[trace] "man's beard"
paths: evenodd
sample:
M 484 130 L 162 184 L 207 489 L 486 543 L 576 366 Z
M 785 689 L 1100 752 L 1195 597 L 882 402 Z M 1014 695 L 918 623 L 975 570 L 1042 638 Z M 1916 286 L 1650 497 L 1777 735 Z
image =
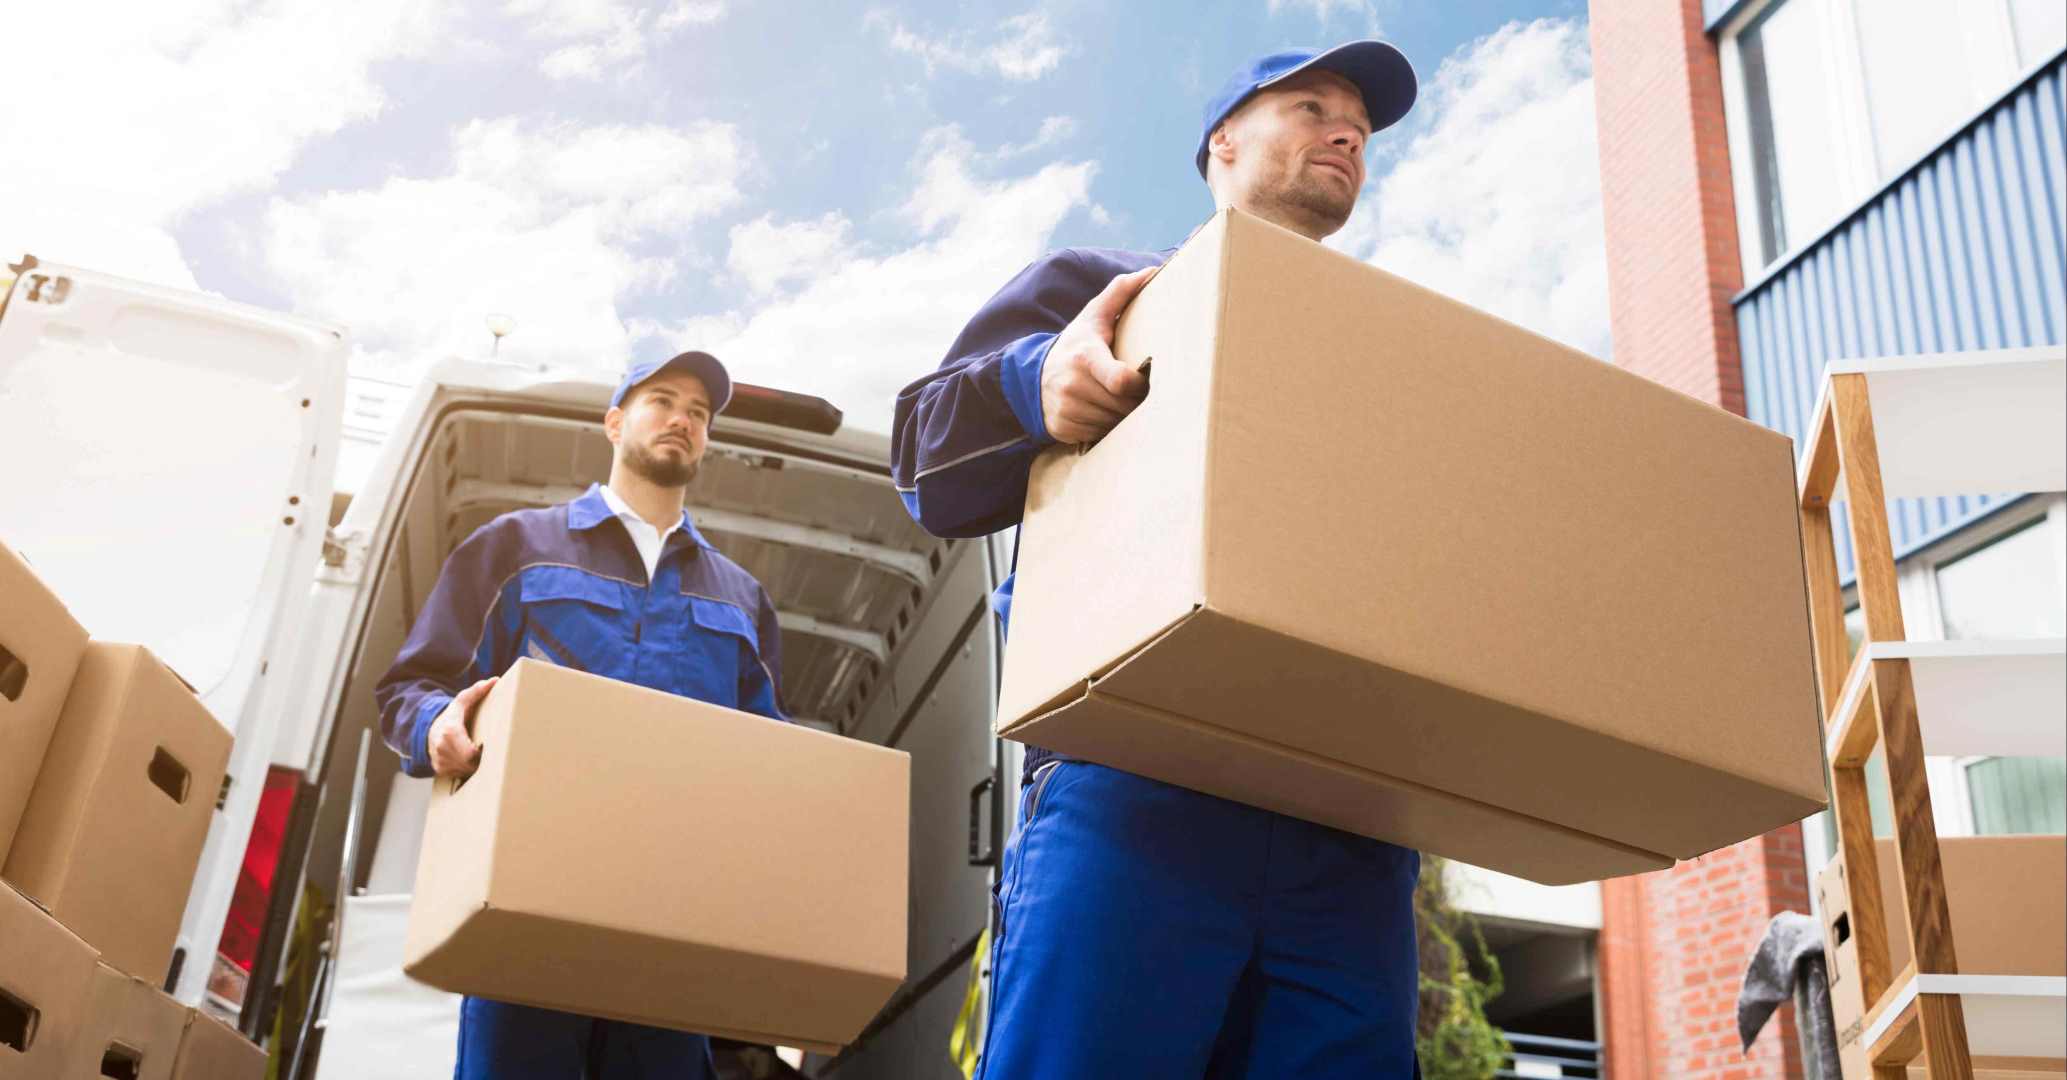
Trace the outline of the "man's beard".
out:
M 663 458 L 648 446 L 635 446 L 626 447 L 625 462 L 630 470 L 649 482 L 661 487 L 672 488 L 686 487 L 697 477 L 700 467 L 700 459 L 686 460 Z
M 1277 203 L 1293 213 L 1323 227 L 1323 235 L 1331 235 L 1346 224 L 1355 206 L 1355 195 L 1344 196 L 1331 189 L 1329 185 L 1316 178 L 1303 176 L 1293 176 L 1271 193 Z

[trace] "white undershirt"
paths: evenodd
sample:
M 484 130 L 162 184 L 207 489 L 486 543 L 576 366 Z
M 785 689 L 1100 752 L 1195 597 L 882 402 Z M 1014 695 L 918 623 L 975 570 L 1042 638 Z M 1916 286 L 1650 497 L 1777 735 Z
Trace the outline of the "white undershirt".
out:
M 682 526 L 679 517 L 664 533 L 632 509 L 608 485 L 602 485 L 600 489 L 604 499 L 618 519 L 623 522 L 644 561 L 649 585 L 653 581 L 664 545 L 668 537 Z

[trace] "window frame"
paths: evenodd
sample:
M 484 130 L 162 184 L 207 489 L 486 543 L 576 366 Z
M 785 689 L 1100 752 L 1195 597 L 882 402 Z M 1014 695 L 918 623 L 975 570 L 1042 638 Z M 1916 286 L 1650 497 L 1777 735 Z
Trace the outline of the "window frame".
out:
M 1829 82 L 1837 137 L 1832 159 L 1841 210 L 1823 221 L 1786 222 L 1780 251 L 1764 251 L 1768 229 L 1758 195 L 1760 169 L 1750 140 L 1751 113 L 1739 36 L 1762 22 L 1783 0 L 1753 0 L 1743 4 L 1715 31 L 1733 187 L 1741 271 L 1746 284 L 1755 282 L 1815 244 L 1887 186 L 1971 124 L 1977 111 L 1985 111 L 2043 67 L 2058 60 L 2057 53 L 2029 65 L 2020 63 L 2011 0 L 1961 0 L 1981 17 L 1961 24 L 1963 34 L 1989 66 L 1971 73 L 1971 84 L 1983 106 L 1969 111 L 1925 143 L 1930 149 L 1909 159 L 1884 161 L 1874 136 L 1865 72 L 1864 43 L 1857 17 L 1858 5 L 1873 0 L 1815 0 L 1823 15 L 1817 22 L 1829 65 Z

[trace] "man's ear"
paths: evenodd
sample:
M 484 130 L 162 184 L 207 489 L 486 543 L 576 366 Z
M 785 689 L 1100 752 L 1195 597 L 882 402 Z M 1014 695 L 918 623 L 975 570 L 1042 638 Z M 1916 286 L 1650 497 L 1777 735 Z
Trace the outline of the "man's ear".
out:
M 1224 165 L 1232 165 L 1235 154 L 1235 143 L 1227 123 L 1224 121 L 1215 128 L 1208 139 L 1208 153 L 1210 158 L 1220 161 Z
M 607 410 L 603 421 L 606 437 L 613 446 L 620 444 L 624 414 L 622 407 L 613 406 Z

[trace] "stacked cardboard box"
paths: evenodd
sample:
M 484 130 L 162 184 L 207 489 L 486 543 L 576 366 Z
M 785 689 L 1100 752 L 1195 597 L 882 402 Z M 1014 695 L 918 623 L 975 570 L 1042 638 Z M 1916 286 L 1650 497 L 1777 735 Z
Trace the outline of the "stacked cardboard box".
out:
M 0 878 L 0 1079 L 115 1076 L 164 1080 L 176 1076 L 183 1038 L 203 1019 L 156 989 L 165 976 L 229 755 L 231 736 L 176 674 L 143 647 L 92 641 L 21 558 L 0 544 Z M 264 1054 L 246 1041 L 245 1063 L 186 1075 L 235 1080 L 262 1075 Z
M 1660 868 L 1799 820 L 1824 805 L 1823 762 L 1789 439 L 1235 211 L 1224 211 L 1195 234 L 1133 301 L 1116 331 L 1115 355 L 1150 372 L 1153 387 L 1140 407 L 1096 447 L 1048 449 L 1030 474 L 999 720 L 1001 735 L 1155 778 L 1546 883 L 1566 883 Z
M 405 972 L 440 989 L 666 1027 L 831 1052 L 856 1037 L 902 982 L 906 970 L 910 761 L 905 753 L 551 665 L 519 659 L 480 706 L 474 727 L 483 749 L 479 771 L 467 780 L 439 779 L 429 808 L 405 950 Z M 597 739 L 591 717 L 610 716 L 611 738 Z
M 2057 836 L 1940 837 L 1940 859 L 1960 975 L 2067 976 L 2067 841 Z M 1858 943 L 1842 859 L 1833 861 L 1818 877 L 1817 886 L 1841 1066 L 1846 1080 L 1873 1080 L 1863 1040 L 1867 1007 L 1859 974 Z M 1910 952 L 1894 840 L 1881 839 L 1875 850 L 1893 976 L 1909 966 Z M 2067 1076 L 2067 1064 L 2056 1056 L 2002 1055 L 1974 1045 L 1976 1076 L 1986 1080 Z
M 4 544 L 0 544 L 0 864 L 6 859 L 81 656 L 87 645 L 87 634 L 21 558 Z

